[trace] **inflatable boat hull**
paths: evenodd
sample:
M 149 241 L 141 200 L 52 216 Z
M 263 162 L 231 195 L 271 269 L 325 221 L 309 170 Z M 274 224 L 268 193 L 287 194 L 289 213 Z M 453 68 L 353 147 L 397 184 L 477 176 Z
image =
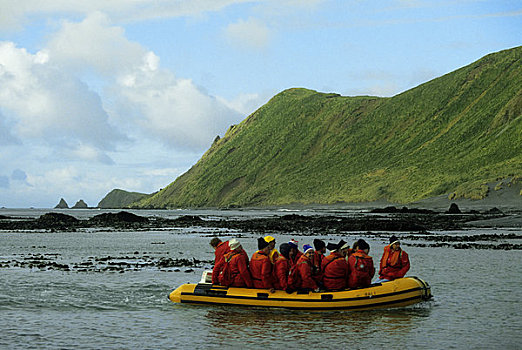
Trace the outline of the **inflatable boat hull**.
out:
M 272 293 L 265 289 L 258 289 L 227 287 L 205 283 L 191 284 L 182 285 L 169 294 L 169 299 L 177 303 L 228 305 L 277 308 L 315 310 L 364 310 L 408 306 L 431 298 L 430 286 L 421 279 L 414 277 L 407 277 L 384 283 L 374 284 L 367 288 L 330 292 L 301 292 L 287 293 L 283 291 L 276 291 Z

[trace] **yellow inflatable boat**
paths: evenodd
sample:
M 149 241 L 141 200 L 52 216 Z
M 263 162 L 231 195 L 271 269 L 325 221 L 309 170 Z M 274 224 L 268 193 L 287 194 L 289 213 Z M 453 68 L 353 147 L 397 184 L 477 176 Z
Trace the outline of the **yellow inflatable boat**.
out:
M 405 277 L 393 281 L 374 284 L 366 288 L 329 292 L 300 292 L 288 293 L 279 290 L 272 293 L 265 289 L 259 289 L 227 287 L 207 283 L 189 284 L 182 285 L 170 293 L 169 299 L 176 303 L 228 305 L 313 310 L 365 310 L 407 306 L 432 298 L 430 287 L 427 283 L 416 277 Z

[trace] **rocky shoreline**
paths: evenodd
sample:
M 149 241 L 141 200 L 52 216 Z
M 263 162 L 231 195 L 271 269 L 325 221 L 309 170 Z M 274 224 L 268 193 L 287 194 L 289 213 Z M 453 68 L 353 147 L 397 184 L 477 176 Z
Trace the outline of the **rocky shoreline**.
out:
M 173 219 L 168 219 L 155 216 L 147 217 L 124 211 L 116 213 L 104 213 L 82 221 L 64 213 L 49 212 L 35 219 L 0 216 L 0 231 L 6 231 L 27 233 L 36 232 L 79 232 L 92 230 L 109 231 L 142 231 L 158 229 L 191 228 L 193 233 L 201 232 L 200 228 L 215 229 L 215 235 L 244 237 L 271 234 L 289 234 L 297 236 L 328 235 L 334 236 L 338 235 L 349 236 L 356 232 L 358 236 L 387 239 L 391 232 L 398 232 L 407 246 L 424 247 L 438 247 L 458 249 L 503 250 L 522 250 L 522 219 L 520 213 L 504 213 L 494 207 L 480 212 L 475 210 L 463 213 L 455 206 L 444 212 L 438 212 L 424 209 L 387 207 L 365 212 L 356 213 L 349 216 L 311 215 L 307 216 L 294 214 L 264 218 L 214 218 L 186 215 Z M 87 257 L 77 262 L 65 263 L 58 254 L 36 253 L 22 254 L 0 262 L 0 268 L 27 268 L 41 270 L 55 270 L 75 272 L 104 272 L 121 273 L 146 269 L 168 272 L 181 272 L 192 273 L 195 269 L 211 267 L 213 261 L 200 260 L 196 258 L 168 258 L 169 252 L 162 252 L 160 257 L 152 253 L 136 251 L 120 256 Z M 480 228 L 487 227 L 488 222 L 495 224 L 502 222 L 512 229 L 505 230 L 501 233 L 483 233 L 463 234 L 462 232 L 474 227 Z M 159 246 L 165 242 L 151 242 Z M 462 231 L 452 235 L 455 230 Z
M 245 232 L 260 233 L 293 233 L 301 235 L 328 234 L 340 234 L 344 232 L 363 231 L 388 231 L 424 233 L 433 230 L 456 230 L 474 227 L 488 227 L 488 221 L 494 227 L 507 227 L 522 228 L 522 219 L 520 213 L 505 213 L 495 207 L 481 212 L 474 210 L 462 213 L 456 205 L 452 205 L 446 212 L 437 212 L 432 210 L 402 207 L 398 208 L 392 206 L 376 209 L 366 212 L 353 213 L 348 216 L 344 215 L 301 215 L 293 214 L 260 218 L 212 218 L 190 215 L 185 215 L 172 219 L 155 216 L 146 217 L 123 211 L 116 213 L 105 213 L 97 215 L 85 220 L 81 220 L 71 215 L 54 212 L 49 212 L 35 219 L 0 216 L 0 230 L 28 231 L 33 230 L 64 231 L 73 231 L 89 228 L 109 228 L 119 230 L 141 230 L 176 227 L 200 227 L 237 230 Z
M 92 256 L 78 262 L 70 263 L 59 262 L 61 257 L 60 254 L 52 253 L 54 254 L 21 254 L 17 257 L 8 260 L 0 261 L 0 268 L 25 268 L 41 270 L 54 270 L 78 272 L 114 272 L 121 273 L 146 269 L 152 269 L 167 272 L 179 272 L 190 273 L 194 272 L 193 268 L 197 268 L 210 267 L 214 261 L 204 260 L 199 260 L 195 258 L 188 259 L 184 258 L 154 257 L 145 252 L 135 252 L 134 255 L 116 256 L 96 257 Z

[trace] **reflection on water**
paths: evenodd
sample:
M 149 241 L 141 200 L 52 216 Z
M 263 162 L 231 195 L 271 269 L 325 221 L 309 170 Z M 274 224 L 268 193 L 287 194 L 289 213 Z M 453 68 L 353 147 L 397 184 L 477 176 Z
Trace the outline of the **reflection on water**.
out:
M 269 339 L 273 343 L 284 344 L 288 339 L 286 335 L 291 333 L 292 341 L 300 343 L 299 339 L 305 337 L 307 341 L 322 341 L 326 340 L 334 342 L 341 341 L 349 334 L 366 338 L 374 332 L 383 332 L 392 336 L 396 334 L 405 335 L 415 330 L 419 325 L 420 319 L 429 317 L 431 310 L 430 302 L 419 305 L 400 309 L 375 310 L 358 312 L 342 311 L 300 311 L 281 309 L 274 309 L 230 307 L 206 307 L 205 317 L 208 321 L 209 330 L 215 337 L 216 342 L 230 345 L 230 334 L 234 334 L 244 342 L 253 344 Z M 205 306 L 197 306 L 201 308 Z

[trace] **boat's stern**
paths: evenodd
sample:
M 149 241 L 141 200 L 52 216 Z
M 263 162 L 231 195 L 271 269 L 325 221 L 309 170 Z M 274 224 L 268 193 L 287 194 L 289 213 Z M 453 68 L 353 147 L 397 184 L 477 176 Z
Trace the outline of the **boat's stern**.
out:
M 430 300 L 433 296 L 431 292 L 431 288 L 429 284 L 423 280 L 417 277 L 410 277 L 416 280 L 419 284 L 422 290 L 422 299 L 425 301 Z

